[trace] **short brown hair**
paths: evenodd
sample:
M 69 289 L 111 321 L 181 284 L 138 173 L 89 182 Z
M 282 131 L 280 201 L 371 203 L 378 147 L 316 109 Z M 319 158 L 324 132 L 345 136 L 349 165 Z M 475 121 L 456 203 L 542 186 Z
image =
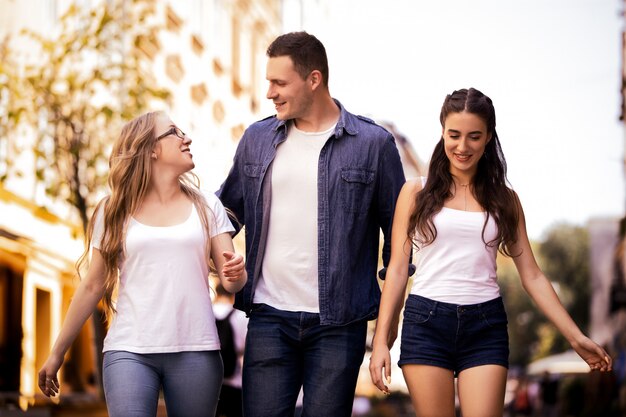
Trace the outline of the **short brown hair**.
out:
M 329 75 L 328 62 L 325 47 L 316 37 L 303 31 L 286 33 L 276 38 L 270 45 L 267 50 L 267 57 L 271 57 L 289 56 L 293 63 L 296 71 L 304 80 L 313 70 L 318 70 L 322 75 L 324 85 L 327 87 Z

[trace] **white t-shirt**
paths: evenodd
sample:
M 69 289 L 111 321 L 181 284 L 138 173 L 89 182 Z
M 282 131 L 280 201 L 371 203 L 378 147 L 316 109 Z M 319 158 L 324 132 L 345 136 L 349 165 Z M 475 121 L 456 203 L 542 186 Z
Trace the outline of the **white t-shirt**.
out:
M 206 263 L 204 230 L 194 204 L 187 220 L 180 224 L 166 227 L 147 226 L 131 218 L 126 233 L 126 256 L 120 263 L 120 279 L 116 304 L 117 313 L 114 317 L 105 339 L 103 351 L 122 350 L 137 353 L 160 353 L 207 350 L 218 350 L 220 346 L 212 308 L 208 280 L 209 271 Z M 209 208 L 209 223 L 211 236 L 234 231 L 222 204 L 213 193 L 204 192 Z M 92 243 L 93 248 L 99 248 L 103 235 L 103 218 L 101 209 L 97 214 Z
M 272 192 L 268 231 L 261 275 L 254 294 L 254 303 L 264 303 L 281 310 L 319 313 L 318 266 L 318 168 L 320 151 L 334 130 L 335 125 L 323 132 L 304 132 L 299 130 L 291 122 L 287 138 L 277 149 L 277 153 L 273 163 L 271 178 Z
M 497 246 L 487 247 L 485 243 L 490 241 L 497 235 L 497 225 L 491 215 L 485 231 L 485 242 L 483 241 L 482 234 L 486 213 L 465 211 L 443 207 L 433 218 L 437 231 L 437 237 L 431 244 L 414 251 L 414 262 L 416 266 L 416 273 L 410 293 L 418 295 L 438 301 L 462 305 L 481 303 L 497 298 L 500 294 L 497 282 L 496 267 Z

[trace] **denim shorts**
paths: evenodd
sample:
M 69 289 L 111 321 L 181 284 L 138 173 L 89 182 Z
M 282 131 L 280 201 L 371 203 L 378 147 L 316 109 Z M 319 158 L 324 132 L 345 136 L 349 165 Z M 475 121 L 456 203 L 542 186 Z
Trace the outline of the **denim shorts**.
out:
M 483 303 L 468 305 L 459 305 L 435 301 L 421 296 L 411 294 L 407 299 L 404 314 L 401 339 L 401 353 L 398 365 L 415 364 L 430 365 L 452 370 L 456 376 L 463 370 L 480 365 L 495 364 L 508 368 L 509 345 L 508 344 L 507 317 L 501 297 Z

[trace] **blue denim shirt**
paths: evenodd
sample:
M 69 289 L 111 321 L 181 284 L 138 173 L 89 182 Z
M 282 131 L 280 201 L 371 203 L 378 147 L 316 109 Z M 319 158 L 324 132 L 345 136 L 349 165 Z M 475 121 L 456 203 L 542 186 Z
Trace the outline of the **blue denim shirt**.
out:
M 357 321 L 376 318 L 381 293 L 376 277 L 379 252 L 380 230 L 384 233 L 383 262 L 387 266 L 390 255 L 391 226 L 397 197 L 405 181 L 399 154 L 392 134 L 369 119 L 348 113 L 339 102 L 335 101 L 341 111 L 335 130 L 320 152 L 318 168 L 318 275 L 320 324 L 342 325 Z M 237 231 L 245 225 L 247 284 L 236 296 L 235 307 L 249 314 L 264 255 L 271 198 L 271 171 L 277 148 L 286 138 L 287 124 L 273 116 L 251 125 L 245 132 L 238 146 L 230 172 L 217 193 L 225 207 L 231 210 L 240 224 L 235 224 Z

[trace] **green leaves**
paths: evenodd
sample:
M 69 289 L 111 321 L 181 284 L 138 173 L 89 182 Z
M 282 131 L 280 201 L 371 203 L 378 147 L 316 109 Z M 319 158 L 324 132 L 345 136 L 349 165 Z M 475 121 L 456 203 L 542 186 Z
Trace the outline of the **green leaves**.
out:
M 0 46 L 0 185 L 18 173 L 13 164 L 21 152 L 30 152 L 34 159 L 32 176 L 53 200 L 62 199 L 76 208 L 85 227 L 87 223 L 88 211 L 95 205 L 105 183 L 108 172 L 108 154 L 113 141 L 125 122 L 148 110 L 148 104 L 156 100 L 168 100 L 170 92 L 157 86 L 155 79 L 147 69 L 152 63 L 149 57 L 139 49 L 140 39 L 157 39 L 159 26 L 148 23 L 155 9 L 149 0 L 138 0 L 131 3 L 120 0 L 102 3 L 92 10 L 84 10 L 73 4 L 60 19 L 58 36 L 49 38 L 32 31 L 23 31 L 18 39 L 6 39 Z M 19 40 L 33 46 L 29 53 L 35 59 L 25 62 L 24 55 L 15 43 Z M 18 140 L 27 146 L 17 146 Z
M 552 282 L 562 302 L 576 323 L 585 331 L 589 321 L 590 288 L 589 239 L 587 230 L 583 227 L 565 224 L 557 224 L 547 231 L 545 238 L 540 242 L 532 245 L 539 265 L 545 274 Z M 498 257 L 498 279 L 502 292 L 509 318 L 510 354 L 511 363 L 515 365 L 526 365 L 529 361 L 567 350 L 570 346 L 565 339 L 537 308 L 523 289 L 511 258 Z

